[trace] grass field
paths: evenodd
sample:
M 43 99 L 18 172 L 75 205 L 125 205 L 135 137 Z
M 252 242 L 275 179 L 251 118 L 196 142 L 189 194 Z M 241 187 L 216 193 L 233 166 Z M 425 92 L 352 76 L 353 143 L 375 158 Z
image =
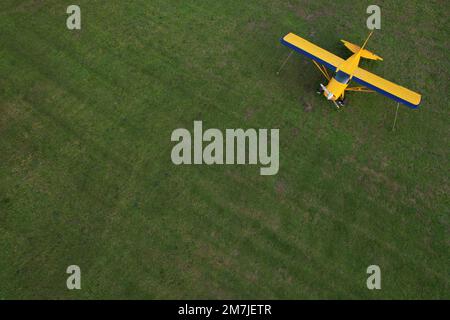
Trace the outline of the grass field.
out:
M 382 30 L 375 33 L 368 48 L 384 58 L 384 62 L 363 62 L 363 67 L 421 93 L 424 98 L 419 112 L 401 106 L 395 133 L 391 131 L 397 104 L 381 95 L 353 94 L 346 109 L 338 111 L 314 92 L 322 78 L 307 59 L 295 54 L 278 77 L 276 72 L 290 51 L 279 43 L 279 38 L 292 31 L 345 58 L 350 54 L 338 41 L 342 39 L 361 44 L 367 35 L 366 8 L 373 1 L 255 1 L 174 1 L 160 0 L 106 1 L 78 0 L 82 14 L 82 31 L 69 31 L 66 27 L 66 9 L 72 2 L 56 0 L 2 0 L 0 12 L 0 299 L 181 298 L 392 299 L 449 298 L 450 225 L 449 214 L 449 81 L 448 1 L 382 1 Z M 202 120 L 206 128 L 280 128 L 280 170 L 277 176 L 259 176 L 259 166 L 174 166 L 171 161 L 171 132 L 178 128 L 192 129 L 194 120 Z M 82 290 L 69 291 L 66 287 L 66 268 L 73 263 L 82 269 Z M 368 291 L 366 268 L 374 263 L 382 269 L 382 290 Z

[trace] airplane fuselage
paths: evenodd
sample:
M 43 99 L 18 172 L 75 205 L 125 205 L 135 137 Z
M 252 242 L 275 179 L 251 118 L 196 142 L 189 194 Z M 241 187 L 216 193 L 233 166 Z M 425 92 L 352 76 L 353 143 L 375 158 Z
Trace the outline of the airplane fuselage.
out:
M 335 101 L 344 98 L 345 92 L 357 68 L 358 68 L 361 57 L 361 51 L 357 52 L 350 57 L 337 68 L 335 73 L 324 90 L 323 94 L 328 100 Z

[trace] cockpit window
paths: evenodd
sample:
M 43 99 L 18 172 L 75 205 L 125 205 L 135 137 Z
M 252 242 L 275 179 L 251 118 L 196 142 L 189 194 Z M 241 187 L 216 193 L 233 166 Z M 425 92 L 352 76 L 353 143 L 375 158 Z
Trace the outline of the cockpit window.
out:
M 347 74 L 341 71 L 338 71 L 335 76 L 335 79 L 339 82 L 343 84 L 347 84 L 350 80 L 350 76 Z

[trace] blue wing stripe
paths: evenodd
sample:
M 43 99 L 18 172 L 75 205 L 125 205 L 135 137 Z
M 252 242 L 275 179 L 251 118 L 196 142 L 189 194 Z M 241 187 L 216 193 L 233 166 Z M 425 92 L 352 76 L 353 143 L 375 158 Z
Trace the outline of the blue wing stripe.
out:
M 366 87 L 384 95 L 388 97 L 413 109 L 418 109 L 419 105 L 415 105 L 390 93 L 383 90 L 358 78 L 354 77 L 352 80 Z
M 279 40 L 282 44 L 298 52 L 315 61 L 325 66 L 333 71 L 336 71 L 336 67 L 327 62 L 326 62 L 319 58 L 297 47 L 286 41 L 283 38 Z

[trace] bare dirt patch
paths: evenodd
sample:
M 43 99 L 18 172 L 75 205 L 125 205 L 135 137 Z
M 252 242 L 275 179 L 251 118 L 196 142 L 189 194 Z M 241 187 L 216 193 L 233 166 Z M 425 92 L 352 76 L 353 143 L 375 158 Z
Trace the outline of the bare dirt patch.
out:
M 247 108 L 245 112 L 244 118 L 246 121 L 251 120 L 256 112 L 256 110 L 255 109 L 250 107 L 251 108 Z
M 286 181 L 280 180 L 276 183 L 275 189 L 278 196 L 284 198 L 285 195 L 287 191 L 287 186 L 285 182 Z
M 313 111 L 314 108 L 312 103 L 310 102 L 305 102 L 303 103 L 304 107 L 304 109 L 303 107 L 304 112 L 308 113 Z

